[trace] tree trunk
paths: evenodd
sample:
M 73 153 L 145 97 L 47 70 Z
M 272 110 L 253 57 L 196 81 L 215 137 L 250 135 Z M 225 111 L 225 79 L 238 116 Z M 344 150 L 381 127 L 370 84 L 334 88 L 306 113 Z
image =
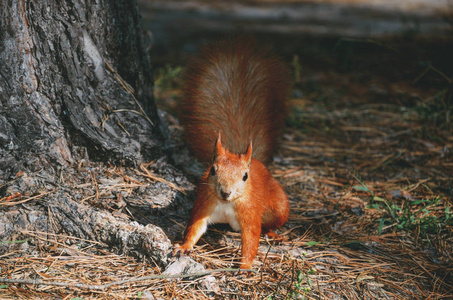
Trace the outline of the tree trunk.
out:
M 115 191 L 111 187 L 130 184 L 128 175 L 111 175 L 113 170 L 101 162 L 109 161 L 115 170 L 124 160 L 135 166 L 150 160 L 163 157 L 161 147 L 163 140 L 156 108 L 153 101 L 153 85 L 150 61 L 146 50 L 136 1 L 119 0 L 115 1 L 73 0 L 22 1 L 6 0 L 0 4 L 0 209 L 0 240 L 13 239 L 29 230 L 68 234 L 105 243 L 124 253 L 143 253 L 159 264 L 166 264 L 171 245 L 163 230 L 151 224 L 145 226 L 129 221 L 127 217 L 147 223 L 151 220 L 160 224 L 155 212 L 169 206 L 181 193 L 164 182 L 149 184 L 150 179 L 143 176 L 134 183 L 141 188 L 138 194 Z M 169 181 L 179 180 L 180 185 L 190 185 L 183 175 L 160 159 L 154 167 L 159 176 Z M 109 207 L 109 203 L 125 203 L 129 207 L 141 212 L 140 219 L 122 212 L 121 204 L 115 208 Z M 92 184 L 94 197 L 87 197 L 79 188 Z M 97 184 L 108 183 L 112 181 L 118 182 L 103 191 Z M 0 244 L 0 253 L 10 250 L 8 245 Z M 173 209 L 168 209 L 167 216 L 171 216 Z M 22 200 L 13 202 L 15 196 Z
M 152 74 L 140 27 L 140 18 L 136 4 L 129 1 L 2 1 L 0 31 L 1 46 L 0 51 L 1 80 L 0 89 L 1 104 L 0 111 L 0 177 L 7 178 L 24 169 L 33 171 L 54 166 L 67 166 L 85 157 L 82 149 L 87 149 L 89 157 L 94 159 L 123 158 L 134 161 L 158 156 L 161 139 L 156 109 L 152 97 Z

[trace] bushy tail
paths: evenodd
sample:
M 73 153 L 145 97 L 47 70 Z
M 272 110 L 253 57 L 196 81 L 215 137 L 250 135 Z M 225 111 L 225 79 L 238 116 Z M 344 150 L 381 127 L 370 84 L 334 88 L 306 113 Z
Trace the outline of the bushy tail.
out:
M 220 131 L 224 146 L 232 152 L 237 153 L 245 152 L 250 141 L 252 141 L 254 150 L 253 157 L 263 162 L 269 161 L 277 144 L 277 140 L 283 129 L 286 112 L 286 99 L 290 86 L 289 73 L 284 63 L 271 53 L 267 47 L 261 47 L 249 39 L 242 38 L 214 43 L 203 48 L 202 54 L 191 63 L 186 71 L 183 90 L 183 100 L 181 108 L 181 119 L 185 129 L 185 138 L 194 154 L 202 161 L 209 162 L 212 158 L 215 141 Z

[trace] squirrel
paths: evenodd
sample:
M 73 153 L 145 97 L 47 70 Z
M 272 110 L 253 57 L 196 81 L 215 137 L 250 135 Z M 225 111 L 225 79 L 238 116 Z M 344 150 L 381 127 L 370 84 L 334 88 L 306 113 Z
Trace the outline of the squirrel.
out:
M 184 236 L 184 243 L 174 251 L 185 253 L 190 251 L 207 229 L 208 224 L 219 223 L 228 223 L 234 231 L 241 231 L 241 269 L 250 269 L 258 250 L 260 235 L 264 234 L 272 238 L 278 237 L 273 230 L 281 226 L 289 219 L 289 203 L 288 198 L 282 186 L 270 173 L 263 163 L 269 162 L 284 124 L 286 108 L 285 102 L 289 89 L 289 81 L 288 72 L 283 62 L 271 53 L 269 49 L 260 47 L 251 40 L 239 39 L 215 43 L 204 48 L 201 56 L 188 67 L 184 81 L 182 111 L 181 119 L 185 130 L 185 138 L 193 153 L 202 161 L 210 164 L 199 183 L 197 195 Z

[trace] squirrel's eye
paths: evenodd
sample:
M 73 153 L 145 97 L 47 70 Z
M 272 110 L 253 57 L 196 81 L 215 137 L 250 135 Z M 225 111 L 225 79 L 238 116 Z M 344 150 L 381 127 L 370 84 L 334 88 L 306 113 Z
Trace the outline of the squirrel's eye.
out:
M 211 176 L 215 176 L 216 172 L 215 173 L 215 168 L 212 166 L 210 170 L 210 174 Z
M 248 179 L 248 175 L 247 172 L 246 172 L 243 177 L 242 180 L 245 181 Z

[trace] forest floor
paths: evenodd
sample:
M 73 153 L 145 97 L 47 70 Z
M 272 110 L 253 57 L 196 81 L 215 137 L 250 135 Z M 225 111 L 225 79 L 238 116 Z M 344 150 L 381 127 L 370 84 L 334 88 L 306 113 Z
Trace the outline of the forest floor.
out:
M 250 278 L 219 276 L 224 298 L 276 299 L 453 299 L 453 147 L 453 124 L 451 118 L 453 110 L 452 60 L 448 55 L 453 49 L 453 41 L 440 39 L 384 39 L 378 40 L 319 38 L 297 40 L 296 53 L 286 58 L 292 67 L 294 86 L 290 104 L 291 108 L 281 146 L 270 168 L 286 189 L 291 201 L 291 215 L 288 224 L 281 230 L 288 240 L 279 246 L 263 239 L 255 265 L 259 272 Z M 239 234 L 215 228 L 199 244 L 192 257 L 212 269 L 232 267 L 238 259 Z M 164 89 L 158 91 L 161 106 L 171 112 L 177 111 L 178 88 L 178 80 L 179 68 L 168 65 L 157 73 L 157 81 Z M 203 293 L 190 287 L 190 293 Z
M 284 186 L 290 199 L 291 213 L 289 222 L 278 231 L 286 237 L 285 241 L 277 245 L 263 238 L 253 266 L 258 272 L 249 277 L 221 271 L 213 272 L 207 281 L 205 276 L 180 279 L 152 278 L 123 283 L 118 281 L 162 274 L 162 270 L 149 259 L 116 254 L 111 248 L 99 243 L 55 233 L 21 232 L 27 238 L 0 242 L 12 244 L 11 252 L 1 254 L 2 273 L 11 278 L 41 278 L 63 285 L 0 284 L 0 298 L 9 299 L 242 299 L 453 299 L 453 72 L 453 40 L 406 37 L 374 40 L 306 37 L 293 42 L 293 46 L 274 40 L 276 45 L 285 45 L 285 49 L 278 49 L 291 67 L 294 83 L 286 129 L 279 149 L 269 167 L 272 173 Z M 140 197 L 140 187 L 149 179 L 148 166 L 121 168 L 99 163 L 88 166 L 71 180 L 80 193 L 80 201 L 108 209 L 117 216 L 145 224 L 152 216 L 131 212 L 127 200 L 108 203 L 97 202 L 104 186 L 130 197 Z M 177 166 L 189 172 L 195 186 L 201 169 L 193 166 L 193 159 L 185 148 L 176 114 L 183 61 L 172 60 L 167 55 L 155 73 L 157 101 L 169 129 L 169 149 Z M 240 258 L 240 237 L 227 226 L 212 226 L 198 244 L 190 257 L 209 270 L 235 268 Z M 169 236 L 173 243 L 180 243 L 188 216 L 188 211 L 167 218 L 178 230 Z M 0 206 L 20 205 L 45 195 L 40 191 L 34 199 L 10 196 L 0 199 Z M 188 189 L 188 200 L 193 200 L 194 191 Z M 94 286 L 113 283 L 111 287 Z

